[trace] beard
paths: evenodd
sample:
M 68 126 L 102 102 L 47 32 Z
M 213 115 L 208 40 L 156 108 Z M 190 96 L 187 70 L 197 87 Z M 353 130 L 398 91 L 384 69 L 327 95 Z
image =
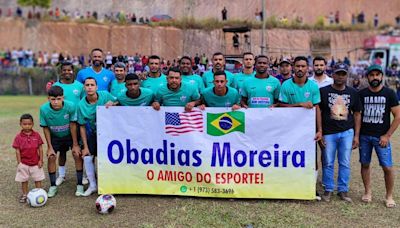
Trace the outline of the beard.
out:
M 315 75 L 319 76 L 323 75 L 324 71 L 319 69 L 314 71 Z
M 298 71 L 298 73 L 297 71 L 295 75 L 299 78 L 302 78 L 305 74 L 301 71 Z
M 97 60 L 95 61 L 93 61 L 93 65 L 97 67 L 101 66 L 101 61 Z
M 371 81 L 369 81 L 369 85 L 374 88 L 378 87 L 382 82 L 383 81 L 375 79 Z

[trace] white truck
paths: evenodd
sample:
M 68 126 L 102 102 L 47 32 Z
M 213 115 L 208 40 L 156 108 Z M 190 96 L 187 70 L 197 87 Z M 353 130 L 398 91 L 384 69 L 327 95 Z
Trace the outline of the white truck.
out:
M 377 35 L 372 37 L 371 37 L 364 40 L 364 49 L 366 52 L 367 59 L 370 64 L 379 64 L 385 69 L 391 65 L 397 58 L 397 62 L 400 63 L 400 36 L 386 35 Z

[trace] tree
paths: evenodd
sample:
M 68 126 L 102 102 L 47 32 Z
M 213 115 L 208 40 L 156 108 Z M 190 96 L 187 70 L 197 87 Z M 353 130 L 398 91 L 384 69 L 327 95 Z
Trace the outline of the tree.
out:
M 18 5 L 23 6 L 32 6 L 33 8 L 33 14 L 35 14 L 35 8 L 37 7 L 42 8 L 46 8 L 46 9 L 50 8 L 51 4 L 51 0 L 17 0 Z

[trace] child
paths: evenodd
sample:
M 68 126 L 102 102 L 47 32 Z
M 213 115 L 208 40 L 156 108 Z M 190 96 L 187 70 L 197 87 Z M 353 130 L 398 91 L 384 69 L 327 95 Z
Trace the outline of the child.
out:
M 33 117 L 29 114 L 23 114 L 20 118 L 20 125 L 22 129 L 20 133 L 16 135 L 12 146 L 16 151 L 17 164 L 18 163 L 16 176 L 15 181 L 22 183 L 22 195 L 19 201 L 21 203 L 25 203 L 27 198 L 28 188 L 28 181 L 30 176 L 35 182 L 35 188 L 41 188 L 41 181 L 45 179 L 43 168 L 43 151 L 42 146 L 43 142 L 40 136 L 37 132 L 33 130 Z

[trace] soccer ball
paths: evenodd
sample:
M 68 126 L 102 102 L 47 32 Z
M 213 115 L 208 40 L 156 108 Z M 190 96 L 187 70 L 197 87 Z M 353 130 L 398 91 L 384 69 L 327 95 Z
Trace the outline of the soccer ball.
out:
M 47 201 L 48 196 L 46 191 L 40 188 L 33 188 L 27 195 L 27 202 L 30 206 L 35 207 L 40 207 L 45 205 Z
M 112 212 L 116 206 L 116 200 L 113 195 L 105 194 L 105 195 L 101 195 L 97 198 L 96 203 L 96 208 L 99 214 L 107 214 Z

